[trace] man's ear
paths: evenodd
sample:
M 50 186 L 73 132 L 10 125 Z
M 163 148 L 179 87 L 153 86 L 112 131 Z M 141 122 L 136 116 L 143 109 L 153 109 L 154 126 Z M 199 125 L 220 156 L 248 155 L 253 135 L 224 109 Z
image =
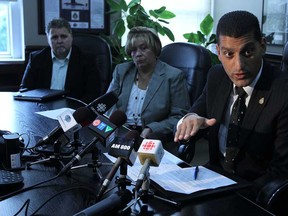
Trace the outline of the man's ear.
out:
M 217 42 L 216 46 L 217 54 L 219 61 L 221 61 L 220 56 L 220 48 Z
M 262 55 L 265 55 L 266 51 L 266 38 L 264 37 L 262 37 L 261 42 L 261 44 L 260 42 L 263 52 L 262 50 Z

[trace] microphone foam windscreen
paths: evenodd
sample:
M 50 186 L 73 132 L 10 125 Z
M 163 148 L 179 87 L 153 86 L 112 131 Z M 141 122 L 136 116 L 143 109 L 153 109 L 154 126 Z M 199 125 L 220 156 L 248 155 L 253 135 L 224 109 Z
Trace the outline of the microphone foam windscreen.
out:
M 81 126 L 85 126 L 88 125 L 93 122 L 93 121 L 96 117 L 97 116 L 86 107 L 81 107 L 74 111 L 73 116 L 77 123 L 81 124 Z
M 116 125 L 117 127 L 121 126 L 126 123 L 127 119 L 127 118 L 126 114 L 123 111 L 117 110 L 113 112 L 109 118 L 109 121 Z

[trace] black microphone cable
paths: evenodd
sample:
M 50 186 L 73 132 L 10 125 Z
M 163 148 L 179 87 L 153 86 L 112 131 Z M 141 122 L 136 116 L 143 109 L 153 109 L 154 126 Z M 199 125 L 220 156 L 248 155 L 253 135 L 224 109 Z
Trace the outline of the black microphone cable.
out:
M 71 163 L 66 164 L 64 168 L 62 168 L 58 174 L 53 177 L 50 178 L 43 181 L 37 183 L 28 187 L 21 189 L 18 190 L 2 196 L 0 196 L 0 201 L 1 201 L 16 195 L 30 190 L 35 188 L 40 185 L 44 184 L 53 180 L 66 173 L 70 168 L 75 161 L 80 158 L 74 157 L 74 161 L 73 159 L 70 161 Z M 91 147 L 98 139 L 96 136 L 88 145 L 87 144 L 85 150 L 82 151 L 83 155 L 87 150 L 87 149 Z M 71 162 L 73 161 L 73 163 Z
M 85 106 L 89 105 L 88 104 L 81 100 L 74 97 L 69 96 L 65 96 L 66 99 L 67 97 L 67 99 L 75 101 L 80 103 L 84 105 Z

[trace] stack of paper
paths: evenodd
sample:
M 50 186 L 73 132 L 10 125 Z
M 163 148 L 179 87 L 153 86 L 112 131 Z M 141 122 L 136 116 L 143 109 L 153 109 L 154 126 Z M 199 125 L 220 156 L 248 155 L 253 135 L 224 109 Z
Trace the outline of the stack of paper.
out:
M 155 182 L 164 189 L 168 191 L 180 193 L 185 194 L 190 194 L 201 190 L 212 189 L 220 187 L 229 185 L 236 184 L 236 182 L 220 174 L 210 170 L 202 166 L 199 166 L 199 170 L 196 181 L 194 178 L 195 167 L 182 168 L 176 164 L 182 161 L 176 157 L 167 151 L 166 150 L 164 156 L 159 166 L 160 167 L 151 167 L 149 172 L 150 174 L 150 179 Z M 128 166 L 128 176 L 135 182 L 142 167 L 137 157 L 137 159 L 132 167 Z M 108 155 L 106 155 L 109 159 L 113 161 L 113 159 Z

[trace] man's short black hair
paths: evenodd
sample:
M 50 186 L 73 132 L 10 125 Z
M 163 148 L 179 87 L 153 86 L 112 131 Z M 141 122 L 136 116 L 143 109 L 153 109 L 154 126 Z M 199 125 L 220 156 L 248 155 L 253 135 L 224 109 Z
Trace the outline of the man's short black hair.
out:
M 220 19 L 217 26 L 216 34 L 218 43 L 219 43 L 219 36 L 222 35 L 231 37 L 238 38 L 252 32 L 254 33 L 254 36 L 257 41 L 261 42 L 262 36 L 258 19 L 255 15 L 247 11 L 243 11 L 239 10 L 240 11 L 235 11 L 229 12 L 223 15 Z

